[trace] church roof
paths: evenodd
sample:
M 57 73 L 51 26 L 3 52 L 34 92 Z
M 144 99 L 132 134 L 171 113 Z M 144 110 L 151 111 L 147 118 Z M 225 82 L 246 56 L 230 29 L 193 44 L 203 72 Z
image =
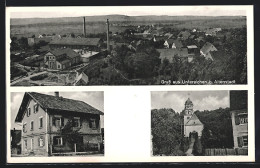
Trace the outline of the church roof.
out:
M 197 114 L 193 114 L 186 124 L 185 123 L 186 126 L 199 125 L 203 125 L 199 119 L 196 115 Z
M 189 104 L 193 104 L 191 100 L 189 99 L 191 98 L 188 98 L 185 103 L 185 105 Z

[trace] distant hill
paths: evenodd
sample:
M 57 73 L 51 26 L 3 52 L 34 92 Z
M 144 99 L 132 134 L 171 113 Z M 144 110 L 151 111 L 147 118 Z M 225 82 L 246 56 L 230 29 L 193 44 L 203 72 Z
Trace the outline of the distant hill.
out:
M 232 19 L 234 20 L 245 19 L 245 17 L 243 16 L 177 16 L 159 15 L 161 16 L 155 15 L 137 16 L 117 15 L 101 15 L 99 16 L 85 16 L 86 20 L 86 22 L 105 22 L 107 18 L 108 19 L 112 22 L 144 22 L 165 21 L 183 21 L 188 20 L 186 21 L 197 20 L 217 20 L 221 19 L 226 20 Z M 25 25 L 33 24 L 54 23 L 58 23 L 56 24 L 63 23 L 75 23 L 82 22 L 82 17 L 70 17 L 50 18 L 11 18 L 10 24 L 13 25 Z

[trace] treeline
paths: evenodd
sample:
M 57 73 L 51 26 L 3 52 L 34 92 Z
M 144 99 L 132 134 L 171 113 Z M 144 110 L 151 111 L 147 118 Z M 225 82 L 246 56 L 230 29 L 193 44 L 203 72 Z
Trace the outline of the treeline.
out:
M 230 110 L 229 108 L 222 109 L 224 108 L 220 108 L 215 110 L 209 111 L 196 111 L 195 113 L 203 124 L 204 124 L 204 129 L 202 133 L 201 141 L 203 148 L 233 148 L 234 144 L 233 143 L 233 137 L 232 124 Z
M 184 155 L 188 148 L 189 142 L 189 138 L 184 138 L 183 133 L 183 127 L 180 126 L 183 124 L 183 112 L 180 113 L 176 112 L 172 109 L 166 109 L 155 109 L 151 110 L 151 127 L 153 150 L 153 155 Z M 193 154 L 198 154 L 203 155 L 203 149 L 208 148 L 233 148 L 233 137 L 231 117 L 229 112 L 229 108 L 219 108 L 219 109 L 208 111 L 196 111 L 195 113 L 204 125 L 204 129 L 200 140 L 195 142 L 193 152 Z
M 185 153 L 188 148 L 189 143 L 188 140 L 183 137 L 183 133 L 181 127 L 181 125 L 183 121 L 183 116 L 171 109 L 153 109 L 151 112 L 151 127 L 152 139 L 153 151 L 153 155 L 165 155 L 178 156 L 185 155 Z

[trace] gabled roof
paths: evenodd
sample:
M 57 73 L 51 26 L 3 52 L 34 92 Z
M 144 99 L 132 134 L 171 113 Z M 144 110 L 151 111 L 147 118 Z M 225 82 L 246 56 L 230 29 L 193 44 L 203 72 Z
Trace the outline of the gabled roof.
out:
M 184 57 L 188 57 L 188 52 L 187 48 L 183 48 L 179 49 L 175 48 L 172 48 L 168 49 L 156 49 L 160 54 L 159 58 L 162 60 L 166 58 L 167 59 L 168 59 L 171 63 L 174 56 Z
M 180 40 L 176 39 L 175 41 L 174 39 L 172 45 L 174 42 L 175 47 L 178 48 L 182 48 L 183 46 L 182 42 Z
M 163 41 L 168 38 L 164 36 L 154 36 L 155 40 L 158 41 Z
M 75 45 L 92 46 L 97 46 L 99 43 L 101 39 L 99 38 L 63 38 L 59 39 L 54 39 L 48 44 L 53 45 Z
M 187 126 L 188 124 L 188 126 L 197 125 L 203 125 L 199 119 L 194 112 L 193 114 L 190 119 L 189 119 L 185 125 Z
M 42 52 L 46 52 L 51 50 L 50 49 L 49 45 L 44 46 L 40 47 L 41 48 L 37 50 L 42 53 Z
M 85 82 L 87 85 L 88 81 L 88 77 L 83 71 L 77 78 L 77 79 L 75 83 L 76 86 L 77 84 L 80 80 L 81 80 Z
M 34 92 L 26 92 L 24 95 L 22 102 L 15 120 L 17 122 L 21 122 L 23 118 L 27 105 L 30 100 L 31 99 L 35 100 L 44 110 L 55 110 L 63 112 L 72 112 L 83 113 L 92 114 L 103 115 L 104 113 L 86 103 L 82 101 L 65 98 L 48 95 Z
M 78 53 L 73 50 L 69 48 L 64 48 L 60 49 L 55 49 L 50 51 L 52 54 L 56 56 L 63 55 L 65 54 L 66 55 L 70 58 L 72 58 L 80 56 Z
M 178 35 L 178 37 L 185 39 L 188 39 L 191 34 L 189 33 L 191 32 L 185 31 L 181 31 Z
M 205 53 L 205 55 L 209 53 L 211 51 L 217 51 L 217 50 L 214 45 L 208 42 L 206 42 L 201 49 L 201 53 L 202 51 L 204 55 Z
M 70 60 L 66 57 L 62 57 L 55 60 L 62 64 L 65 64 L 70 62 Z

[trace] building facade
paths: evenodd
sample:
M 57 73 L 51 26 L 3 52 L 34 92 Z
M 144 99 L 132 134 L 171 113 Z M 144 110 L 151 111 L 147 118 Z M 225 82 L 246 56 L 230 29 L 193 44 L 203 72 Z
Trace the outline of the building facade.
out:
M 248 146 L 248 119 L 247 100 L 247 91 L 230 91 L 230 111 L 231 115 L 233 132 L 234 148 L 247 148 Z
M 84 152 L 91 151 L 99 151 L 102 140 L 100 125 L 100 117 L 103 113 L 84 102 L 60 97 L 57 92 L 55 96 L 54 96 L 31 92 L 26 92 L 24 96 L 15 121 L 17 122 L 21 122 L 23 126 L 21 141 L 21 146 L 22 154 L 26 155 L 27 154 L 43 155 L 48 156 L 57 153 Z M 74 144 L 71 143 L 70 137 L 74 135 L 70 132 L 64 133 L 65 126 L 67 128 L 69 127 L 79 135 L 77 142 Z
M 200 137 L 202 136 L 202 132 L 204 128 L 204 126 L 201 122 L 196 115 L 193 110 L 193 105 L 192 101 L 188 98 L 186 102 L 185 101 L 184 116 L 184 137 L 189 137 L 191 133 L 197 133 L 198 135 L 198 137 Z

